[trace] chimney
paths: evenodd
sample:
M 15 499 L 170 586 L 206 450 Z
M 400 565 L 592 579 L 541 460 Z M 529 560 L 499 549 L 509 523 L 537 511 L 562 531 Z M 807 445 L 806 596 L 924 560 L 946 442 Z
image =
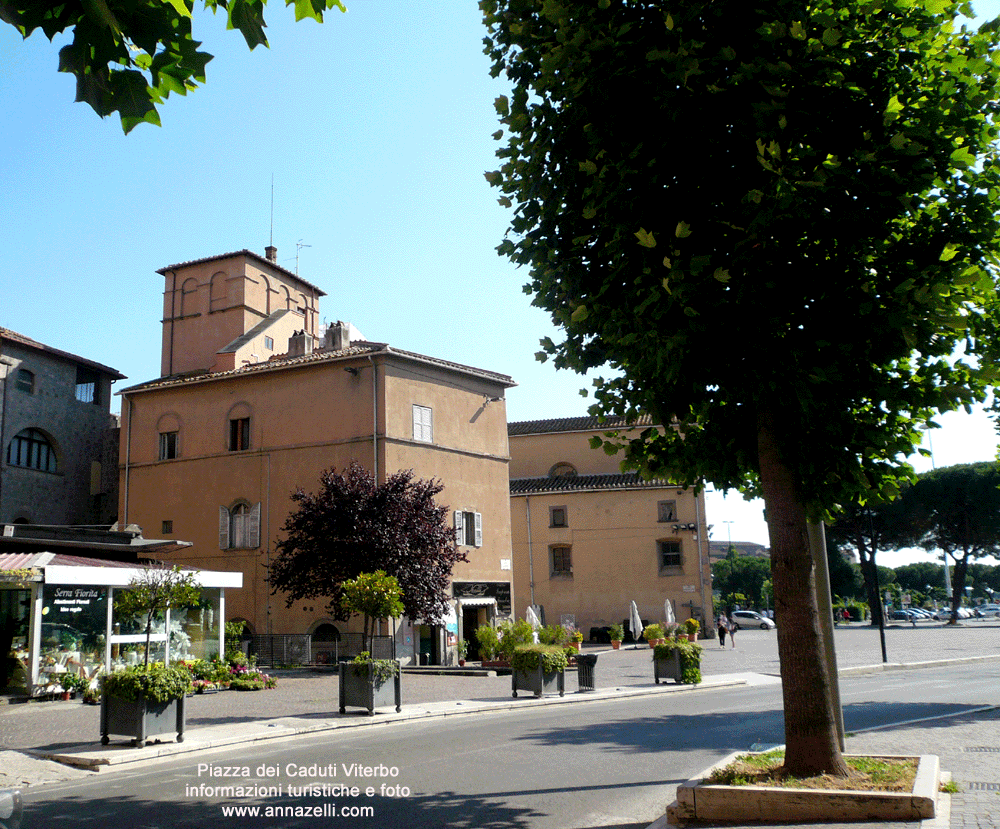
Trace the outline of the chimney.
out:
M 349 348 L 351 344 L 350 335 L 350 324 L 338 320 L 336 323 L 328 327 L 326 331 L 324 347 L 329 350 L 339 351 Z
M 277 260 L 277 248 L 272 245 L 267 245 L 265 251 L 266 259 L 270 262 L 276 264 Z
M 294 332 L 289 339 L 288 352 L 288 357 L 304 356 L 313 353 L 313 337 L 303 330 Z

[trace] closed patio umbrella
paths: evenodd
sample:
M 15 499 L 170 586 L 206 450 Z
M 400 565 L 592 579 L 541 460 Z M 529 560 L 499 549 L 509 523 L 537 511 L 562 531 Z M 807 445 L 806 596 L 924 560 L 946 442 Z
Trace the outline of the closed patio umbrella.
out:
M 632 631 L 634 643 L 634 648 L 638 648 L 638 642 L 643 630 L 643 626 L 637 607 L 636 602 L 632 600 L 630 610 L 630 626 Z

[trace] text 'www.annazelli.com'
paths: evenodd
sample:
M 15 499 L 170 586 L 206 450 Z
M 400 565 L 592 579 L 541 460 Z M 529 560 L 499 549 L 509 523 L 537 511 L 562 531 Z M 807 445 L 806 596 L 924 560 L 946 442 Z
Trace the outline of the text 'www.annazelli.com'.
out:
M 325 803 L 308 806 L 290 805 L 276 806 L 272 805 L 260 806 L 220 806 L 224 817 L 247 817 L 276 818 L 289 817 L 300 818 L 321 817 L 354 818 L 374 816 L 374 808 L 370 806 L 339 806 L 335 803 Z

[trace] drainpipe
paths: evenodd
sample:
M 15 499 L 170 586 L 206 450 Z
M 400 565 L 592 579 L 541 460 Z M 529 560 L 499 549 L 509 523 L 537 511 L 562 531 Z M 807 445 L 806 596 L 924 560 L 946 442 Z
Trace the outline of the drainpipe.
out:
M 376 365 L 371 354 L 367 357 L 371 365 L 372 373 L 373 416 L 373 473 L 376 484 L 379 482 L 379 470 L 377 450 L 377 419 L 378 415 L 377 402 L 377 380 Z
M 168 367 L 167 376 L 173 375 L 174 334 L 176 314 L 176 271 L 172 271 L 171 309 L 170 316 L 170 333 L 168 355 Z
M 8 406 L 8 396 L 9 376 L 12 366 L 10 359 L 5 357 L 0 352 L 0 381 L 3 387 L 2 396 L 0 396 L 0 447 L 7 447 L 6 434 L 6 414 Z M 3 513 L 2 486 L 3 475 L 0 475 L 0 522 L 5 520 Z M 4 459 L 0 459 L 1 464 Z
M 533 562 L 532 534 L 531 525 L 530 500 L 530 496 L 525 496 L 528 542 L 529 564 L 529 577 L 530 603 L 532 607 L 535 605 Z
M 131 433 L 131 427 L 133 403 L 131 397 L 124 398 L 128 404 L 128 413 L 126 425 L 126 449 L 124 477 L 123 515 L 119 526 L 124 529 L 128 526 L 130 467 Z

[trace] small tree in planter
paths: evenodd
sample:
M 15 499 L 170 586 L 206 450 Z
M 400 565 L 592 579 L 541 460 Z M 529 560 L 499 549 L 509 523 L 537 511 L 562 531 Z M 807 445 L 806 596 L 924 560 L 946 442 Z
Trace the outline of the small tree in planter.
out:
M 485 662 L 493 660 L 499 652 L 500 648 L 500 641 L 496 629 L 487 624 L 483 624 L 476 629 L 475 634 L 479 647 L 480 659 Z
M 618 650 L 622 642 L 624 634 L 624 630 L 622 624 L 611 624 L 609 633 L 613 649 Z
M 565 692 L 565 672 L 568 662 L 564 648 L 557 645 L 532 644 L 518 646 L 511 657 L 512 681 L 512 694 L 516 699 L 518 690 L 531 690 L 536 697 L 540 697 L 546 692 L 558 692 L 561 697 Z
M 147 737 L 176 732 L 178 743 L 183 741 L 185 709 L 184 702 L 191 680 L 190 674 L 182 667 L 171 668 L 161 663 L 149 663 L 150 641 L 153 621 L 158 614 L 172 608 L 189 607 L 198 603 L 200 592 L 193 573 L 181 571 L 179 567 L 148 567 L 129 583 L 129 587 L 115 595 L 115 609 L 120 614 L 144 617 L 146 638 L 144 663 L 101 677 L 101 742 L 107 746 L 110 734 L 131 735 L 136 747 L 144 747 Z
M 339 691 L 340 713 L 345 713 L 348 705 L 367 708 L 370 715 L 374 715 L 375 707 L 394 704 L 398 713 L 401 709 L 399 662 L 393 659 L 385 660 L 371 658 L 378 620 L 399 616 L 403 611 L 400 588 L 396 579 L 381 570 L 359 576 L 343 584 L 344 604 L 349 611 L 364 616 L 364 637 L 370 648 L 349 663 L 339 665 Z M 393 680 L 393 687 L 389 688 L 389 680 Z
M 149 666 L 150 640 L 153 622 L 157 615 L 171 608 L 186 608 L 196 605 L 200 598 L 200 589 L 196 582 L 194 573 L 182 571 L 177 565 L 173 567 L 150 567 L 131 580 L 127 588 L 115 595 L 115 609 L 118 614 L 126 616 L 138 616 L 144 619 L 146 639 L 144 665 Z
M 665 638 L 664 630 L 662 626 L 657 623 L 653 623 L 645 627 L 643 631 L 643 635 L 650 646 L 653 647 Z
M 675 682 L 689 684 L 697 684 L 701 682 L 700 661 L 703 646 L 682 638 L 670 638 L 653 648 L 654 676 L 655 681 L 658 685 L 661 679 L 671 679 Z

